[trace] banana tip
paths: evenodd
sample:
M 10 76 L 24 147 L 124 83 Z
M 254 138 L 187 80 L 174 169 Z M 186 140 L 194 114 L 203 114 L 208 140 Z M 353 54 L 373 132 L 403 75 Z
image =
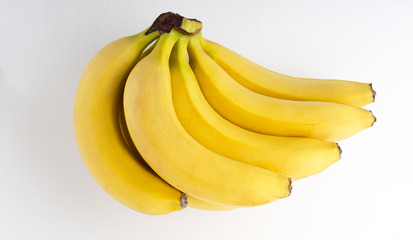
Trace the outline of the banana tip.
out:
M 372 95 L 372 102 L 375 102 L 376 93 L 377 92 L 373 89 L 372 84 L 371 82 L 369 85 L 371 89 Z
M 342 151 L 342 150 L 339 144 L 337 142 L 336 144 L 339 151 L 339 159 L 341 159 Z
M 289 182 L 289 192 L 288 196 L 292 195 L 291 194 L 292 188 L 292 179 L 290 178 L 288 178 Z
M 181 195 L 180 201 L 180 205 L 182 208 L 186 208 L 188 204 L 188 200 L 186 195 L 187 194 L 183 193 Z
M 373 119 L 371 126 L 375 125 L 374 124 L 377 120 L 377 119 L 373 114 L 371 110 L 369 110 L 372 115 Z

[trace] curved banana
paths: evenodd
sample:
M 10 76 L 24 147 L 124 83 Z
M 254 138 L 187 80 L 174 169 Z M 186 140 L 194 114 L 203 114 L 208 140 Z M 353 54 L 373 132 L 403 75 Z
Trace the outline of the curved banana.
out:
M 122 101 L 119 113 L 119 121 L 122 134 L 123 137 L 130 150 L 137 156 L 137 158 L 141 160 L 144 165 L 148 165 L 143 159 L 139 152 L 136 148 L 129 134 L 126 124 L 125 115 L 124 117 L 123 101 Z M 187 201 L 187 206 L 192 208 L 206 210 L 221 211 L 234 209 L 233 207 L 229 207 L 210 203 L 185 194 Z M 139 57 L 139 61 L 151 53 L 155 47 L 159 39 L 156 39 L 151 45 L 146 48 Z M 151 168 L 147 166 L 149 170 L 155 174 Z
M 147 35 L 143 32 L 133 36 L 122 38 L 107 45 L 96 54 L 87 66 L 81 78 L 76 95 L 74 110 L 74 124 L 76 139 L 80 153 L 89 171 L 96 181 L 116 200 L 130 208 L 146 214 L 166 214 L 183 208 L 185 200 L 180 192 L 166 183 L 149 169 L 142 159 L 138 158 L 131 152 L 123 139 L 119 123 L 119 108 L 121 103 L 123 88 L 128 74 L 135 64 L 143 49 L 151 42 L 158 37 L 160 33 L 154 32 Z
M 129 134 L 124 114 L 123 105 L 123 100 L 121 106 L 119 109 L 119 122 L 122 135 L 125 142 L 130 150 L 131 151 L 135 154 L 136 158 L 140 160 L 141 163 L 147 167 L 148 171 L 152 172 L 153 174 L 157 174 L 153 172 L 153 171 L 147 164 L 143 159 L 139 152 L 136 148 Z M 201 200 L 196 198 L 189 195 L 183 194 L 183 198 L 182 196 L 181 199 L 185 199 L 185 196 L 187 201 L 187 206 L 191 207 L 192 208 L 206 210 L 221 211 L 235 209 L 232 207 L 230 207 L 214 204 L 207 202 Z
M 265 68 L 218 44 L 214 42 L 203 39 L 201 39 L 202 46 L 209 56 L 215 60 L 231 77 L 245 87 L 255 92 L 268 96 L 282 99 L 293 100 L 316 101 L 332 102 L 345 104 L 357 107 L 361 107 L 374 101 L 375 93 L 372 88 L 372 84 L 350 81 L 330 79 L 321 79 L 297 78 L 278 73 Z
M 124 92 L 124 107 L 126 122 L 131 136 L 135 145 L 143 157 L 155 172 L 174 187 L 196 198 L 210 202 L 232 206 L 252 206 L 266 203 L 281 197 L 289 196 L 291 181 L 287 178 L 267 170 L 226 158 L 211 151 L 200 144 L 189 135 L 182 126 L 177 117 L 173 106 L 169 62 L 170 53 L 176 41 L 182 35 L 174 29 L 169 33 L 161 36 L 154 50 L 137 64 L 128 77 Z
M 170 65 L 173 101 L 177 115 L 184 128 L 192 137 L 205 146 L 213 151 L 226 157 L 270 170 L 296 180 L 318 173 L 340 159 L 340 149 L 336 143 L 314 139 L 304 138 L 280 137 L 260 134 L 246 130 L 231 123 L 218 114 L 208 103 L 204 97 L 187 59 L 187 41 L 180 40 L 174 47 L 170 60 Z
M 246 129 L 260 133 L 272 135 L 315 138 L 323 140 L 338 141 L 349 137 L 366 128 L 371 127 L 375 120 L 375 118 L 370 111 L 342 104 L 326 102 L 302 101 L 283 100 L 262 95 L 254 92 L 244 87 L 234 80 L 211 58 L 207 54 L 202 48 L 199 40 L 200 35 L 192 37 L 188 47 L 190 58 L 190 64 L 205 96 L 208 101 L 216 111 L 228 120 Z

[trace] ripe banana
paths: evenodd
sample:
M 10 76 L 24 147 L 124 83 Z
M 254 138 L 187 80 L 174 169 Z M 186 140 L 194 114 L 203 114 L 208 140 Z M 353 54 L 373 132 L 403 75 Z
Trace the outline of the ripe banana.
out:
M 375 94 L 371 84 L 350 81 L 326 79 L 297 78 L 278 73 L 265 68 L 218 44 L 214 42 L 201 38 L 201 43 L 203 48 L 211 58 L 215 61 L 235 80 L 245 87 L 255 92 L 268 96 L 282 99 L 293 100 L 316 101 L 332 102 L 345 104 L 357 107 L 361 107 L 374 101 Z
M 187 41 L 178 41 L 172 52 L 170 60 L 170 65 L 173 101 L 177 116 L 185 129 L 192 137 L 205 146 L 215 152 L 229 158 L 267 169 L 280 174 L 290 177 L 294 180 L 300 179 L 320 172 L 336 161 L 340 160 L 340 149 L 336 143 L 313 139 L 305 138 L 281 137 L 260 134 L 243 129 L 231 123 L 219 115 L 208 103 L 204 97 L 187 59 Z
M 80 80 L 75 100 L 74 117 L 74 125 L 76 138 L 81 155 L 88 169 L 97 182 L 115 199 L 130 208 L 146 214 L 165 214 L 182 209 L 185 205 L 185 200 L 182 196 L 181 192 L 172 187 L 151 171 L 143 161 L 131 152 L 123 139 L 119 123 L 119 107 L 121 103 L 123 88 L 128 74 L 135 64 L 143 49 L 151 42 L 158 37 L 159 33 L 155 32 L 145 35 L 145 31 L 136 35 L 119 39 L 107 45 L 96 54 L 87 66 Z
M 125 117 L 129 132 L 135 145 L 146 161 L 159 176 L 176 188 L 190 195 L 205 201 L 232 206 L 252 206 L 266 203 L 281 197 L 287 197 L 290 193 L 290 187 L 291 181 L 287 178 L 267 170 L 226 158 L 211 151 L 200 144 L 189 135 L 182 126 L 177 117 L 173 106 L 169 62 L 170 53 L 175 43 L 180 37 L 182 41 L 188 41 L 184 36 L 174 29 L 168 33 L 162 34 L 154 50 L 137 64 L 128 77 L 124 91 L 124 105 Z
M 375 118 L 370 111 L 342 104 L 326 102 L 304 101 L 295 101 L 279 99 L 266 96 L 254 92 L 244 87 L 234 80 L 211 58 L 206 53 L 203 49 L 200 43 L 200 34 L 191 38 L 188 49 L 189 53 L 190 64 L 205 96 L 208 101 L 216 111 L 228 120 L 240 126 L 249 130 L 264 134 L 283 136 L 306 137 L 332 141 L 338 141 L 349 137 L 366 128 L 371 127 L 375 120 Z

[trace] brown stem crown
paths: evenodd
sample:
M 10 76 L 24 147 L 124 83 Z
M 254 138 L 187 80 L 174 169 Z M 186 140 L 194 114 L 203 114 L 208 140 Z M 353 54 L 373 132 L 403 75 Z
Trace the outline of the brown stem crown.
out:
M 145 34 L 147 35 L 158 30 L 160 34 L 168 33 L 174 28 L 182 34 L 191 36 L 196 34 L 200 32 L 202 28 L 202 22 L 195 19 L 186 18 L 176 13 L 168 12 L 159 15 L 154 22 L 151 27 L 147 30 Z

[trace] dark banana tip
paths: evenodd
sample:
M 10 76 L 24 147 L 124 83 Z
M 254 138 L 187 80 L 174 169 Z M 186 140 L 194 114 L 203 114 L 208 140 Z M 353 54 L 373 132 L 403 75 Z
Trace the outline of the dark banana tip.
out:
M 342 150 L 339 144 L 337 142 L 336 144 L 339 151 L 339 159 L 341 159 L 342 151 Z
M 292 182 L 291 178 L 288 178 L 289 182 L 289 195 L 288 196 L 292 195 L 291 194 L 292 188 Z
M 182 208 L 186 208 L 188 204 L 188 200 L 186 195 L 187 194 L 183 193 L 181 195 L 180 201 L 180 205 Z
M 371 102 L 375 102 L 376 92 L 373 88 L 372 85 L 372 83 L 369 84 L 370 88 L 371 88 L 373 101 Z
M 372 127 L 374 124 L 377 120 L 377 119 L 373 114 L 371 110 L 369 110 L 371 113 L 374 119 L 371 125 Z

